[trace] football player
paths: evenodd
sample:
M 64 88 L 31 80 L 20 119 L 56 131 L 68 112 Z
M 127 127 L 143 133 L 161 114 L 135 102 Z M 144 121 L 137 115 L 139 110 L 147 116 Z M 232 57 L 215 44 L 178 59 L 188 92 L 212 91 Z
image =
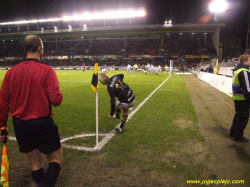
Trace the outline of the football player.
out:
M 99 80 L 103 85 L 107 85 L 107 90 L 110 97 L 111 106 L 111 110 L 109 115 L 107 116 L 111 119 L 120 119 L 121 109 L 123 113 L 123 114 L 121 118 L 121 122 L 116 128 L 115 126 L 115 131 L 122 132 L 125 124 L 128 118 L 128 110 L 132 110 L 133 106 L 135 102 L 135 95 L 129 86 L 123 81 L 124 75 L 125 74 L 119 74 L 115 75 L 110 78 L 107 74 L 101 73 L 100 73 L 98 77 Z M 116 97 L 118 98 L 116 101 Z

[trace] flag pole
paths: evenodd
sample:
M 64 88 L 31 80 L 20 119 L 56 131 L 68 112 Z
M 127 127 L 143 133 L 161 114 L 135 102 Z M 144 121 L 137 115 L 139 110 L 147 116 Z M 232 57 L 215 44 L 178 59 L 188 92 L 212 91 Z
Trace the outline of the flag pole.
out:
M 98 150 L 98 143 L 99 145 L 98 136 L 99 136 L 98 133 L 99 124 L 98 123 L 98 90 L 96 93 L 96 147 Z
M 98 142 L 99 144 L 98 137 L 98 125 L 99 127 L 98 122 L 98 88 L 99 90 L 98 83 L 98 63 L 95 63 L 93 76 L 92 77 L 91 86 L 94 92 L 95 92 L 96 98 L 96 147 L 95 147 L 98 151 Z

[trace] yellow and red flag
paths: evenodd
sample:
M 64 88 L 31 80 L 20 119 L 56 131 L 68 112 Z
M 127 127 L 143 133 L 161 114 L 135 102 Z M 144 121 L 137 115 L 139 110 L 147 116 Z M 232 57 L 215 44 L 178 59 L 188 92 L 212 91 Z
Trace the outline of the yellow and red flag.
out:
M 97 92 L 99 88 L 98 83 L 98 63 L 95 63 L 94 71 L 93 74 L 92 79 L 91 86 L 94 92 Z
M 7 145 L 5 142 L 3 145 L 2 159 L 1 172 L 1 183 L 3 186 L 4 187 L 9 187 L 9 179 L 8 175 L 9 169 L 9 161 L 7 149 Z

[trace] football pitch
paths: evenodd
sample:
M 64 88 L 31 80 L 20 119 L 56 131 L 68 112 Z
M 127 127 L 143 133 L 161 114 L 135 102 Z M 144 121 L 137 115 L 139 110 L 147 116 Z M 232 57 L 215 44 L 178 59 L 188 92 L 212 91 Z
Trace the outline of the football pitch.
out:
M 53 108 L 54 113 L 53 118 L 59 128 L 59 132 L 63 145 L 63 165 L 56 186 L 65 187 L 77 186 L 82 187 L 129 187 L 145 186 L 149 187 L 158 186 L 175 187 L 198 186 L 194 184 L 187 184 L 188 180 L 206 179 L 213 180 L 229 177 L 231 179 L 243 179 L 248 182 L 249 159 L 241 149 L 246 150 L 234 143 L 227 137 L 227 128 L 234 110 L 223 104 L 222 99 L 214 96 L 214 94 L 219 95 L 229 102 L 232 102 L 229 97 L 210 87 L 193 75 L 184 75 L 175 73 L 171 76 L 160 71 L 159 75 L 147 74 L 129 74 L 125 71 L 116 71 L 106 73 L 110 76 L 121 73 L 125 75 L 124 80 L 131 88 L 137 97 L 133 110 L 129 112 L 129 118 L 122 133 L 115 133 L 113 129 L 119 124 L 119 120 L 107 118 L 110 112 L 110 103 L 108 94 L 105 86 L 99 83 L 98 99 L 99 119 L 99 142 L 102 146 L 99 152 L 93 150 L 96 145 L 96 96 L 91 87 L 93 70 L 87 70 L 83 74 L 82 70 L 56 70 L 60 85 L 60 89 L 63 94 L 63 101 L 61 105 Z M 29 182 L 32 181 L 29 162 L 25 155 L 20 153 L 16 141 L 8 140 L 8 148 L 11 167 L 9 177 L 11 186 L 29 186 Z M 235 167 L 240 166 L 242 170 L 238 178 L 234 177 L 234 170 L 226 170 L 232 161 L 226 159 L 230 156 L 238 161 Z M 193 104 L 193 98 L 201 99 L 205 94 L 209 95 L 201 103 L 197 117 L 197 109 Z M 11 137 L 15 137 L 11 118 L 9 118 L 9 129 Z M 1 70 L 0 75 L 0 85 L 1 83 L 7 70 Z M 190 92 L 190 85 L 193 80 L 194 87 L 199 87 L 194 92 Z M 238 157 L 230 153 L 235 146 L 235 155 L 241 153 Z M 45 169 L 48 163 L 44 161 Z M 210 115 L 206 121 L 206 114 Z M 102 143 L 106 139 L 105 144 Z
M 176 111 L 181 110 L 185 110 L 186 115 L 183 115 L 183 111 L 181 116 L 187 120 L 196 120 L 191 102 L 182 97 L 188 97 L 188 92 L 186 91 L 182 76 L 177 75 L 170 79 L 169 74 L 162 72 L 158 76 L 153 74 L 133 73 L 128 75 L 126 71 L 116 71 L 106 73 L 110 76 L 120 73 L 126 74 L 125 75 L 124 81 L 129 84 L 136 96 L 136 102 L 132 110 L 129 115 L 129 119 L 125 127 L 125 133 L 133 130 L 139 128 L 143 131 L 147 129 L 145 125 L 149 125 L 148 130 L 155 128 L 159 125 L 161 128 L 163 130 L 178 117 L 180 117 Z M 53 107 L 54 114 L 53 117 L 59 128 L 59 132 L 62 140 L 65 147 L 83 150 L 95 150 L 91 148 L 99 149 L 96 146 L 96 139 L 95 135 L 96 131 L 96 98 L 95 94 L 92 90 L 90 85 L 92 77 L 93 71 L 88 70 L 83 73 L 82 70 L 58 70 L 56 71 L 60 85 L 60 89 L 63 94 L 63 101 L 61 105 L 57 107 Z M 102 140 L 108 135 L 112 137 L 114 133 L 113 128 L 119 124 L 120 120 L 112 120 L 107 117 L 110 111 L 110 104 L 109 97 L 106 90 L 106 86 L 99 83 L 98 100 L 98 111 L 99 135 L 98 137 L 101 148 L 111 139 L 109 137 L 103 144 Z M 9 118 L 9 124 L 10 136 L 14 138 L 14 133 L 11 118 Z M 1 83 L 6 71 L 2 70 L 0 76 Z

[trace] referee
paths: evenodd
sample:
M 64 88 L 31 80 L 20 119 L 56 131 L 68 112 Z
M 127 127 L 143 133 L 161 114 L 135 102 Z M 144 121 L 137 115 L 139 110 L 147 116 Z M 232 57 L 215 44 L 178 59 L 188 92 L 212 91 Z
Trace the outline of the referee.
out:
M 42 64 L 40 61 L 44 53 L 44 48 L 42 40 L 37 35 L 27 35 L 24 40 L 24 48 L 27 54 L 27 59 L 9 70 L 6 74 L 3 81 L 0 93 L 0 127 L 7 127 L 8 113 L 13 117 L 13 124 L 18 145 L 21 153 L 26 153 L 31 163 L 31 172 L 33 179 L 37 186 L 42 186 L 51 187 L 55 185 L 61 169 L 62 155 L 62 151 L 58 132 L 58 128 L 51 116 L 53 113 L 51 105 L 56 106 L 61 104 L 63 96 L 59 88 L 59 83 L 55 71 L 49 66 Z M 49 164 L 46 173 L 43 167 L 43 154 L 47 155 Z M 0 140 L 3 141 L 6 137 L 1 135 Z

